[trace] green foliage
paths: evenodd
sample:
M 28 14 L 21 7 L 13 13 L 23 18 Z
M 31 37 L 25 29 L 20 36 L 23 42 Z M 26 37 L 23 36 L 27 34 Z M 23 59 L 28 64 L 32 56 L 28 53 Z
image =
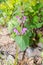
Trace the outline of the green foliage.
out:
M 7 21 L 8 23 L 7 24 L 9 32 L 11 33 L 11 36 L 16 42 L 20 47 L 22 51 L 23 49 L 23 51 L 30 45 L 32 45 L 30 44 L 34 42 L 35 43 L 38 39 L 37 40 L 33 40 L 33 37 L 35 39 L 36 37 L 36 32 L 34 32 L 34 28 L 35 29 L 39 28 L 43 26 L 43 0 L 6 0 L 4 1 L 2 0 L 2 3 L 0 0 L 0 25 L 4 25 Z M 40 35 L 39 37 L 37 33 L 37 35 L 40 39 Z
M 17 4 L 15 4 L 15 10 L 14 10 L 14 14 L 13 14 L 14 16 L 13 17 L 15 18 L 14 20 L 14 22 L 13 22 L 13 19 L 12 22 L 10 21 L 11 25 L 10 27 L 12 27 L 13 29 L 16 28 L 19 31 L 19 34 L 23 27 L 27 28 L 27 32 L 24 34 L 23 35 L 16 35 L 13 30 L 12 30 L 13 31 L 11 36 L 13 37 L 14 40 L 16 41 L 16 43 L 19 45 L 22 51 L 24 51 L 28 46 L 31 45 L 31 43 L 36 42 L 37 40 L 36 41 L 33 41 L 33 38 L 35 38 L 36 37 L 36 33 L 33 31 L 33 29 L 40 28 L 43 25 L 43 5 L 40 2 L 38 2 L 36 0 L 31 2 L 29 0 L 28 2 L 26 1 L 26 2 L 23 1 L 24 2 L 20 1 L 20 3 Z M 22 19 L 23 16 L 26 16 L 26 20 L 25 20 L 25 23 L 23 23 L 24 26 L 22 26 L 22 22 L 24 21 Z M 15 21 L 16 18 L 16 16 L 19 16 L 20 17 L 20 20 L 19 21 Z M 17 24 L 17 27 L 16 27 L 16 24 Z M 14 25 L 13 28 L 12 25 Z M 17 22 L 19 23 L 17 24 Z M 39 38 L 41 38 L 38 36 Z M 20 21 L 21 21 L 21 24 Z M 11 28 L 8 28 L 11 29 Z M 19 11 L 19 10 L 21 10 Z M 17 20 L 18 20 L 19 18 Z M 15 23 L 16 22 L 16 24 Z M 12 24 L 12 23 L 14 23 Z M 15 24 L 15 25 L 14 24 Z M 9 26 L 8 26 L 9 27 Z
M 20 47 L 22 50 L 22 51 L 26 49 L 28 47 L 29 43 L 28 36 L 26 35 L 22 36 L 16 36 L 15 38 L 16 42 Z
M 0 4 L 2 2 L 5 2 L 5 0 L 0 0 Z
M 43 37 L 42 37 L 39 39 L 42 44 L 43 42 Z
M 15 26 L 17 28 L 19 26 L 18 21 L 16 18 L 17 17 L 13 17 L 8 23 L 8 28 L 9 32 L 13 32 L 12 31 Z

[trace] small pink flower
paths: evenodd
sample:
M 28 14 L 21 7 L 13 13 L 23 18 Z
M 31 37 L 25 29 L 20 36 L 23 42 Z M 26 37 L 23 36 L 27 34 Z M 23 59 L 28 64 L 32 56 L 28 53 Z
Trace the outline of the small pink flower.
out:
M 18 16 L 15 17 L 17 18 L 19 23 L 21 23 L 20 17 Z
M 20 17 L 18 16 L 15 17 L 18 19 L 20 19 Z
M 23 16 L 23 20 L 25 21 L 26 20 L 26 16 Z
M 21 32 L 23 35 L 27 30 L 27 28 L 23 28 Z
M 19 33 L 17 29 L 15 28 L 14 27 L 14 31 L 18 36 L 19 34 Z

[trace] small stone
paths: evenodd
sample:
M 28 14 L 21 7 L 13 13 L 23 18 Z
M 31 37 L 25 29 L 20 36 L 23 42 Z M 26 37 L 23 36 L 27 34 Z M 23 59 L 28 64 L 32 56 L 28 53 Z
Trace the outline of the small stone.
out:
M 40 56 L 41 53 L 38 48 L 35 48 L 33 52 L 33 56 Z
M 42 48 L 43 48 L 43 43 L 38 43 L 38 46 Z
M 14 61 L 14 59 L 10 54 L 7 58 L 8 65 L 12 64 L 13 65 Z
M 29 58 L 29 57 L 33 56 L 33 50 L 30 46 L 26 51 L 25 56 Z

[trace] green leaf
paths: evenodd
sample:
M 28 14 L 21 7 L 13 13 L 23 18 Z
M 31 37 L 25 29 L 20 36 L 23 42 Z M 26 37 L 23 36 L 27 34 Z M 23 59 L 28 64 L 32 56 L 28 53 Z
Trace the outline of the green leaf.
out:
M 41 38 L 42 36 L 42 34 L 39 30 L 38 35 L 38 37 Z
M 12 38 L 15 40 L 16 33 L 15 35 L 14 31 L 11 35 L 11 39 Z
M 0 0 L 0 3 L 7 1 L 5 0 Z
M 43 21 L 42 23 L 38 23 L 36 24 L 36 28 L 40 28 L 43 24 Z
M 21 31 L 22 27 L 18 26 L 17 29 L 19 32 Z
M 42 44 L 43 42 L 43 38 L 42 36 L 39 40 Z
M 29 44 L 29 41 L 28 36 L 24 35 L 25 36 L 16 36 L 15 38 L 16 42 L 20 47 L 23 52 L 28 46 Z
M 43 16 L 43 8 L 40 14 Z
M 35 12 L 37 11 L 42 7 L 40 3 L 37 3 L 36 5 L 32 7 Z
M 33 23 L 37 23 L 39 19 L 39 17 L 35 15 L 33 18 Z
M 43 21 L 43 17 L 41 17 L 42 23 Z
M 8 31 L 11 32 L 12 32 L 13 28 L 17 28 L 19 26 L 18 21 L 16 18 L 17 17 L 13 17 L 8 23 Z
M 3 18 L 2 16 L 0 19 L 0 25 L 4 25 L 5 23 L 4 19 Z

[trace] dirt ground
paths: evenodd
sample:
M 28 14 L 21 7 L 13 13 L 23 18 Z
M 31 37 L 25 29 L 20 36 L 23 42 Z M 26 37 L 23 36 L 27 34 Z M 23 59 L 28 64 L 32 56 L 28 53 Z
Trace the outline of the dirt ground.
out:
M 40 42 L 39 45 L 38 43 L 39 47 L 33 48 L 30 47 L 25 50 L 24 52 L 20 50 L 20 49 L 14 40 L 11 38 L 9 33 L 6 27 L 0 27 L 0 65 L 5 65 L 7 64 L 3 63 L 4 61 L 3 60 L 7 59 L 8 61 L 9 57 L 9 54 L 12 60 L 14 59 L 15 61 L 16 55 L 17 53 L 18 55 L 17 61 L 18 59 L 17 64 L 18 65 L 43 65 L 43 56 L 42 58 L 41 54 L 43 51 L 43 46 Z

